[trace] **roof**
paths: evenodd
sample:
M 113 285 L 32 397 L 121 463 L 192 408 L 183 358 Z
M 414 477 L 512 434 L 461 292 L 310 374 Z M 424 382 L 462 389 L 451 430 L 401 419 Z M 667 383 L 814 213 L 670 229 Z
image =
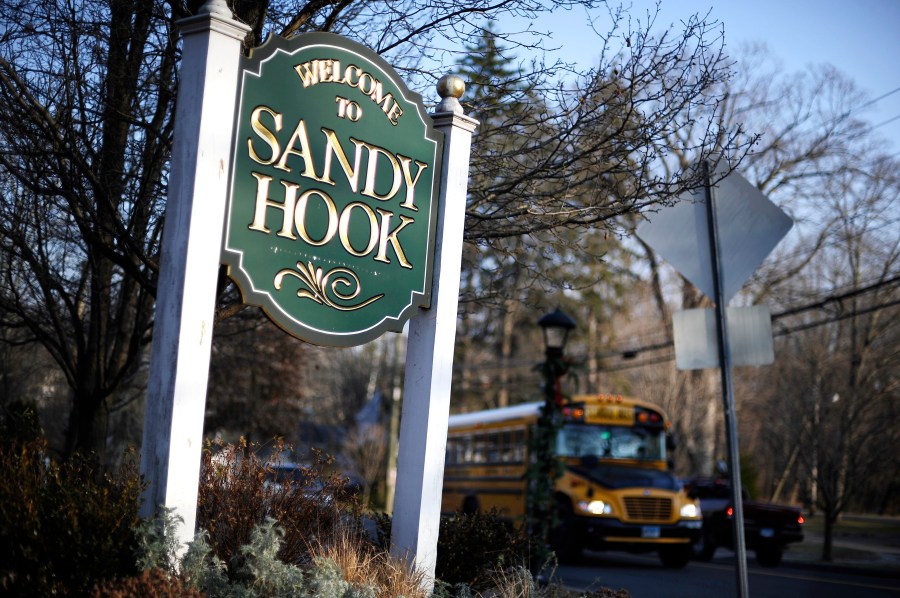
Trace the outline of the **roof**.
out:
M 450 428 L 502 422 L 510 419 L 533 416 L 535 417 L 539 415 L 544 402 L 533 402 L 520 404 L 508 407 L 497 408 L 478 412 L 450 415 L 448 423 Z

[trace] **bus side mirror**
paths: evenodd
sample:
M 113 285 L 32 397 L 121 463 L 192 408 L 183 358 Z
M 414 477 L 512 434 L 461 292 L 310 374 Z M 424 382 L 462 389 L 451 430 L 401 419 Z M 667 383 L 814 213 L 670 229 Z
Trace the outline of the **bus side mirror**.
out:
M 676 450 L 676 442 L 673 434 L 669 433 L 666 436 L 666 446 L 667 450 L 672 451 Z

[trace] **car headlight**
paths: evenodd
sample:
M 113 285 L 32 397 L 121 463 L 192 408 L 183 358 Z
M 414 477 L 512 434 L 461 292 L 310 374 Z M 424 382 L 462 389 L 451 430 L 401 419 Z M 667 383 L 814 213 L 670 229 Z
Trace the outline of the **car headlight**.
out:
M 680 516 L 683 518 L 699 518 L 702 516 L 700 507 L 693 503 L 689 503 L 682 506 L 680 510 Z
M 597 515 L 609 515 L 613 513 L 613 510 L 611 504 L 601 500 L 594 500 L 592 501 L 580 501 L 577 506 L 581 510 L 585 512 Z

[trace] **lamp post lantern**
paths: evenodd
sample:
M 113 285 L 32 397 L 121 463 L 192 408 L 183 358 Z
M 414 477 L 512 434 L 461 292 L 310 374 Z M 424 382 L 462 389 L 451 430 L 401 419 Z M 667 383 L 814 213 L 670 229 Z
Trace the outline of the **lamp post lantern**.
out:
M 554 311 L 543 316 L 537 321 L 542 330 L 545 348 L 545 363 L 544 367 L 545 379 L 545 409 L 548 413 L 552 411 L 559 401 L 559 378 L 565 374 L 566 368 L 562 360 L 564 355 L 565 346 L 570 332 L 576 327 L 575 321 L 557 307 Z

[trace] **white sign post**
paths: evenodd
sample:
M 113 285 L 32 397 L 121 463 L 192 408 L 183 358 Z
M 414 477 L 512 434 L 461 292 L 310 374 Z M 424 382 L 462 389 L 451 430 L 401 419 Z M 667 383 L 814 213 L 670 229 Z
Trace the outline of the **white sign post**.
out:
M 426 576 L 425 582 L 429 591 L 433 587 L 449 412 L 452 369 L 455 339 L 471 137 L 478 122 L 465 116 L 458 100 L 463 92 L 462 80 L 456 77 L 444 77 L 437 88 L 443 99 L 433 117 L 436 128 L 444 133 L 444 150 L 435 253 L 431 308 L 410 320 L 399 443 L 398 469 L 392 525 L 391 551 L 394 556 L 411 560 L 415 569 Z
M 197 15 L 178 22 L 183 38 L 183 55 L 175 120 L 174 142 L 153 334 L 153 343 L 142 446 L 141 472 L 149 484 L 142 501 L 141 516 L 152 517 L 162 505 L 184 520 L 178 531 L 178 541 L 183 546 L 194 537 L 203 427 L 218 271 L 227 186 L 241 43 L 250 28 L 233 20 L 224 0 L 209 0 Z
M 170 509 L 183 520 L 176 539 L 182 548 L 194 537 L 203 428 L 218 271 L 221 255 L 240 67 L 240 46 L 249 28 L 233 20 L 224 0 L 208 0 L 197 16 L 179 21 L 184 41 L 169 192 L 159 280 L 140 472 L 149 480 L 140 515 L 151 518 L 161 506 Z M 409 320 L 409 337 L 391 553 L 408 560 L 424 576 L 428 589 L 433 588 L 454 349 L 471 137 L 478 122 L 464 115 L 458 100 L 465 89 L 461 78 L 449 76 L 440 80 L 438 90 L 443 99 L 433 117 L 435 128 L 443 132 L 443 152 L 434 249 L 431 306 Z

